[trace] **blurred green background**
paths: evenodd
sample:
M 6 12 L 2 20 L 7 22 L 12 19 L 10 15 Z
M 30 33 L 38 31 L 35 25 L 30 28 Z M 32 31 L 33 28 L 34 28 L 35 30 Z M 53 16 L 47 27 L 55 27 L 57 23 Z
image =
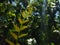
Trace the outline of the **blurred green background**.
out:
M 0 45 L 60 45 L 60 0 L 0 0 Z

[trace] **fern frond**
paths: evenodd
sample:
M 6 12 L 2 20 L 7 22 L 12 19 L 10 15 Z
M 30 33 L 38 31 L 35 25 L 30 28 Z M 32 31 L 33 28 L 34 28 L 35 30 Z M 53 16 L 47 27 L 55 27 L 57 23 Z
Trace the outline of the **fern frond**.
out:
M 22 24 L 23 24 L 29 21 L 30 20 L 24 20 L 20 18 L 18 18 L 19 23 Z
M 17 39 L 18 37 L 15 33 L 11 32 L 10 33 L 14 39 Z
M 7 39 L 4 40 L 10 45 L 16 45 L 14 43 Z
M 20 38 L 24 37 L 28 35 L 28 33 L 24 34 L 19 35 L 19 39 Z
M 20 29 L 21 32 L 23 30 L 29 27 L 27 26 L 21 26 Z
M 20 30 L 20 28 L 16 25 L 14 23 L 14 27 L 15 31 L 19 32 Z

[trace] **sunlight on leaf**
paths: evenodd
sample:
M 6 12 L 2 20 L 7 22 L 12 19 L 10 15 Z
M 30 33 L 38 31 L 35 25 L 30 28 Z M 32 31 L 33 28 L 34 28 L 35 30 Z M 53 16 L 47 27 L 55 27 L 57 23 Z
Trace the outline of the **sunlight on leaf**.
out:
M 51 45 L 54 45 L 54 43 L 51 43 Z
M 15 13 L 14 13 L 11 11 L 10 10 L 7 14 L 11 16 L 16 16 Z
M 11 16 L 16 16 L 13 12 Z

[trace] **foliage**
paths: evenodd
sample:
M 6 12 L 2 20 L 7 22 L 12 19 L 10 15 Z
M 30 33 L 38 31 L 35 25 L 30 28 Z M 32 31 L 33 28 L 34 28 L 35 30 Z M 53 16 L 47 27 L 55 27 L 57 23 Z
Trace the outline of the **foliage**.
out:
M 35 0 L 30 1 L 24 0 L 26 1 L 22 0 L 17 0 L 19 1 L 15 0 L 13 1 L 9 0 L 8 2 L 8 0 L 2 1 L 4 0 L 0 1 L 0 36 L 1 42 L 0 40 L 0 45 L 29 45 L 27 43 L 27 39 L 31 38 L 35 38 L 37 42 L 37 45 L 53 45 L 60 44 L 59 41 L 60 39 L 59 38 L 60 36 L 59 35 L 60 33 L 55 33 L 52 31 L 56 30 L 60 31 L 60 25 L 59 27 L 60 23 L 60 20 L 59 22 L 60 18 L 59 19 L 60 16 L 57 17 L 57 20 L 55 14 L 57 10 L 54 10 L 54 8 L 50 5 L 52 5 L 51 2 L 53 1 L 49 0 L 47 2 L 45 1 L 43 0 L 37 0 L 33 1 Z M 55 0 L 52 2 L 57 2 Z M 46 4 L 46 6 L 44 3 L 46 2 Z M 45 6 L 45 7 L 44 9 L 44 4 Z M 53 10 L 53 11 L 51 10 L 52 8 Z M 57 21 L 55 21 L 56 18 Z M 54 36 L 55 34 L 56 36 L 57 37 Z

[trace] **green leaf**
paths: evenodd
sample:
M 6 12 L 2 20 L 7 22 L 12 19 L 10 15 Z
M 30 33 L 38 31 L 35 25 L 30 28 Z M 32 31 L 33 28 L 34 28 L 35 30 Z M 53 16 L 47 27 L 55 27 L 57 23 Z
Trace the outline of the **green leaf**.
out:
M 14 43 L 7 39 L 4 40 L 10 45 L 16 45 Z
M 28 35 L 28 33 L 24 34 L 19 35 L 19 39 L 20 38 L 24 37 Z

